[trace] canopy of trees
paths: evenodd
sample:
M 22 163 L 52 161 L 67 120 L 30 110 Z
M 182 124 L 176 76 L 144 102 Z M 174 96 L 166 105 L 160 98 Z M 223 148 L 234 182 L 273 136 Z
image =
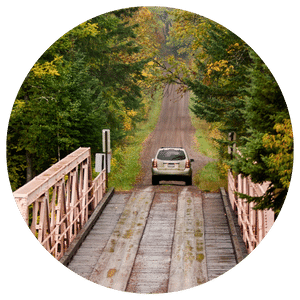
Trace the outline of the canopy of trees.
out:
M 199 15 L 179 10 L 174 10 L 169 13 L 173 16 L 173 22 L 169 34 L 168 42 L 177 48 L 177 54 L 168 56 L 168 63 L 166 81 L 180 84 L 182 90 L 190 90 L 195 94 L 191 110 L 200 118 L 212 123 L 217 123 L 224 138 L 219 140 L 220 159 L 226 160 L 235 172 L 251 177 L 252 181 L 257 183 L 270 182 L 268 192 L 262 197 L 248 197 L 241 195 L 251 201 L 255 201 L 257 209 L 273 209 L 276 213 L 280 211 L 289 187 L 291 177 L 293 161 L 293 139 L 291 123 L 287 107 L 284 98 L 276 81 L 264 63 L 248 45 L 233 33 L 220 25 Z M 231 162 L 227 154 L 228 136 L 232 132 L 236 133 L 236 141 L 239 152 Z
M 132 8 L 98 16 L 78 26 L 67 33 L 54 43 L 38 60 L 28 74 L 19 92 L 11 113 L 7 137 L 7 161 L 10 180 L 14 190 L 54 163 L 79 147 L 91 147 L 93 152 L 101 152 L 101 139 L 102 129 L 107 128 L 111 129 L 112 139 L 113 144 L 120 142 L 146 114 L 149 103 L 145 103 L 143 93 L 151 92 L 151 86 L 147 84 L 150 62 L 160 45 L 160 37 L 156 24 L 153 20 L 154 16 L 147 8 Z
M 113 143 L 121 143 L 130 132 L 147 114 L 150 104 L 144 99 L 143 94 L 152 92 L 156 85 L 163 83 L 177 83 L 181 91 L 190 90 L 194 96 L 191 108 L 196 116 L 209 122 L 217 124 L 224 137 L 218 140 L 221 160 L 226 161 L 235 172 L 251 177 L 254 182 L 270 182 L 269 191 L 261 198 L 248 198 L 249 201 L 255 201 L 257 209 L 270 208 L 278 212 L 283 204 L 290 182 L 293 158 L 293 142 L 292 129 L 288 111 L 280 89 L 271 73 L 264 63 L 246 43 L 233 33 L 217 23 L 198 15 L 185 11 L 167 8 L 155 7 L 147 8 L 141 7 L 117 11 L 96 17 L 74 28 L 59 39 L 42 55 L 29 72 L 19 92 L 12 111 L 8 129 L 7 142 L 7 157 L 9 174 L 13 189 L 18 187 L 72 151 L 81 146 L 90 146 L 93 152 L 101 151 L 101 130 L 106 127 L 111 129 Z M 231 161 L 227 153 L 228 133 L 236 132 L 236 142 L 240 153 Z

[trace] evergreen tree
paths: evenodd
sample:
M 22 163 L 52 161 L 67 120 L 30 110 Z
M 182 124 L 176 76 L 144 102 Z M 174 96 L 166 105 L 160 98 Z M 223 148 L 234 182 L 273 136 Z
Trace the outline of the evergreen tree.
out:
M 191 109 L 197 117 L 211 123 L 217 123 L 220 131 L 223 132 L 223 138 L 218 140 L 220 155 L 220 159 L 230 165 L 238 173 L 251 177 L 252 181 L 259 183 L 269 182 L 269 189 L 263 197 L 252 198 L 241 195 L 250 201 L 254 201 L 258 209 L 272 208 L 278 214 L 286 195 L 291 175 L 293 156 L 292 130 L 286 105 L 281 91 L 269 70 L 263 62 L 248 45 L 233 33 L 220 25 L 212 21 L 188 12 L 174 10 L 174 22 L 170 31 L 173 39 L 178 40 L 177 44 L 185 45 L 190 49 L 177 49 L 181 53 L 185 53 L 187 58 L 184 60 L 176 59 L 171 55 L 168 60 L 170 66 L 163 69 L 161 80 L 181 84 L 181 90 L 193 90 L 194 97 Z M 241 154 L 231 161 L 227 153 L 227 146 L 232 144 L 228 139 L 228 134 L 236 132 L 236 144 Z
M 202 50 L 202 54 L 196 61 L 197 73 L 193 80 L 187 79 L 186 82 L 196 96 L 192 110 L 199 118 L 204 119 L 209 122 L 222 122 L 222 130 L 226 133 L 225 137 L 227 137 L 229 132 L 236 131 L 238 139 L 243 135 L 245 131 L 243 115 L 241 112 L 244 108 L 242 99 L 244 92 L 241 88 L 246 83 L 246 68 L 251 62 L 247 47 L 243 41 L 233 33 L 221 26 L 213 22 L 208 20 L 206 25 L 208 29 L 206 34 L 201 43 Z
M 269 70 L 260 58 L 256 55 L 254 51 L 250 50 L 251 58 L 253 62 L 248 69 L 247 82 L 249 83 L 243 87 L 247 95 L 244 98 L 245 107 L 243 113 L 247 130 L 247 136 L 244 136 L 244 143 L 238 147 L 242 155 L 237 155 L 232 163 L 235 171 L 246 176 L 251 176 L 251 180 L 256 183 L 270 182 L 269 187 L 266 193 L 263 197 L 245 197 L 250 201 L 255 201 L 257 209 L 272 209 L 277 213 L 280 211 L 287 193 L 291 173 L 293 156 L 293 146 L 291 125 L 283 128 L 278 136 L 280 124 L 290 124 L 288 110 L 284 98 L 276 81 Z M 274 167 L 274 157 L 282 157 L 283 153 L 285 154 L 285 160 L 284 171 L 280 166 Z M 285 148 L 276 146 L 271 142 L 277 138 L 281 139 L 283 143 L 286 140 Z M 282 182 L 282 174 L 286 174 L 286 178 Z
M 124 57 L 130 57 L 140 52 L 141 46 L 136 43 L 137 36 L 134 31 L 138 24 L 129 25 L 127 19 L 140 9 L 121 10 L 96 17 L 79 25 L 64 35 L 47 50 L 34 65 L 27 76 L 18 94 L 17 99 L 14 104 L 10 119 L 7 138 L 7 157 L 9 174 L 13 190 L 22 185 L 63 157 L 80 147 L 91 147 L 93 153 L 101 151 L 101 133 L 103 128 L 110 128 L 112 133 L 112 144 L 120 142 L 126 135 L 134 123 L 139 120 L 138 113 L 142 106 L 140 82 L 144 80 L 143 70 L 150 56 L 139 59 L 125 61 Z

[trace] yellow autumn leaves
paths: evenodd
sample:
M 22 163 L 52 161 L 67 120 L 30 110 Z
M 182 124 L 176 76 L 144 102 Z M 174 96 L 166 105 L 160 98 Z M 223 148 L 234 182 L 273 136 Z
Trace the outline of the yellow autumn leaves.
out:
M 133 119 L 137 114 L 139 112 L 132 110 L 126 110 L 124 114 L 123 115 L 124 119 L 123 123 L 124 129 L 125 131 L 129 131 L 133 129 Z
M 207 64 L 207 73 L 205 73 L 209 76 L 214 72 L 212 71 L 221 72 L 223 76 L 229 76 L 234 73 L 234 66 L 228 64 L 230 63 L 226 60 L 221 60 L 213 63 Z
M 206 66 L 207 70 L 206 74 L 209 76 L 213 73 L 213 71 L 219 72 L 223 75 L 221 76 L 227 76 L 227 77 L 234 74 L 235 70 L 233 65 L 230 65 L 228 60 L 220 60 L 215 62 L 207 64 Z M 235 52 L 240 51 L 242 46 L 238 43 L 236 43 L 234 44 L 229 46 L 227 50 L 227 53 L 233 55 Z
M 291 173 L 292 175 L 293 157 L 293 134 L 291 120 L 286 118 L 282 123 L 275 124 L 274 128 L 277 134 L 268 134 L 268 133 L 263 136 L 263 144 L 265 148 L 272 151 L 277 150 L 275 153 L 271 153 L 266 163 L 270 170 L 279 174 L 280 176 L 280 181 L 284 188 L 289 188 Z
M 136 44 L 140 47 L 140 51 L 136 53 L 123 53 L 118 57 L 125 63 L 130 63 L 137 62 L 150 57 L 154 57 L 157 55 L 160 44 L 159 38 L 157 34 L 158 29 L 155 21 L 153 13 L 151 13 L 147 7 L 142 7 L 131 16 L 132 17 L 126 16 L 123 21 L 127 22 L 129 26 L 135 26 L 134 32 L 138 39 L 135 39 Z M 135 38 L 128 38 L 127 42 L 131 41 Z M 138 24 L 138 26 L 134 25 Z
M 72 34 L 73 34 L 79 38 L 82 38 L 90 36 L 95 36 L 99 34 L 99 29 L 97 25 L 97 24 L 93 23 L 95 24 L 89 23 L 88 21 L 83 23 L 76 27 L 72 30 Z
M 60 75 L 57 69 L 57 63 L 61 62 L 63 57 L 64 56 L 56 56 L 51 62 L 39 63 L 40 62 L 35 63 L 32 69 L 31 70 L 35 76 L 40 78 L 41 77 L 47 75 L 56 76 L 54 75 L 58 76 Z

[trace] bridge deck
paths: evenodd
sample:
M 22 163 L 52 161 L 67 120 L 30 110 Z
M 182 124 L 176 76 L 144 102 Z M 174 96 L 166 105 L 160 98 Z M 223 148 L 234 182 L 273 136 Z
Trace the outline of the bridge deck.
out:
M 119 193 L 115 194 L 68 266 L 72 270 L 82 276 L 98 284 L 118 290 L 142 293 L 159 293 L 183 290 L 206 282 L 222 274 L 235 266 L 237 262 L 221 195 L 217 193 L 202 193 L 194 187 L 183 187 L 178 192 L 157 192 L 153 187 L 149 187 L 129 193 Z M 244 257 L 246 254 L 245 248 L 241 241 Z

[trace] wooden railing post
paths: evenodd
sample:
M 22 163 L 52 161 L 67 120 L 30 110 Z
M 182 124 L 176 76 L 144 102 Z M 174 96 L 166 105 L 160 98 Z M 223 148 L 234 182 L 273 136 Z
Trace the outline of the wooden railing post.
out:
M 29 225 L 29 211 L 27 203 L 27 198 L 25 197 L 16 197 L 15 200 L 17 204 L 19 210 L 23 218 L 27 225 Z
M 237 176 L 237 180 L 235 181 L 233 176 L 231 170 L 228 170 L 228 191 L 229 197 L 233 210 L 237 209 L 238 223 L 242 230 L 243 238 L 249 253 L 257 246 L 269 231 L 274 222 L 274 212 L 270 210 L 255 210 L 252 208 L 256 205 L 253 202 L 249 203 L 237 196 L 236 200 L 235 192 L 241 193 L 255 197 L 259 197 L 263 195 L 266 191 L 268 187 L 269 183 L 265 183 L 261 185 L 253 183 L 250 177 L 242 177 L 241 173 Z

